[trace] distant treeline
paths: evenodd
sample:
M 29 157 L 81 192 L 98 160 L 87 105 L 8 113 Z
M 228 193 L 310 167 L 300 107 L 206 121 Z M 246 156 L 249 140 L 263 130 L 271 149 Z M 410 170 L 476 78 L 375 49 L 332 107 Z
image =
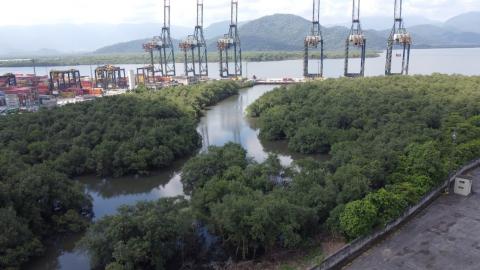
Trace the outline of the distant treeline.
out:
M 147 54 L 143 53 L 127 53 L 123 54 L 97 54 L 75 55 L 67 55 L 51 57 L 41 57 L 35 58 L 35 66 L 57 66 L 98 65 L 111 64 L 115 65 L 124 64 L 133 64 L 144 65 L 149 64 L 150 61 Z M 303 52 L 297 52 L 269 51 L 259 52 L 244 52 L 242 55 L 244 61 L 256 62 L 269 61 L 291 60 L 303 58 Z M 13 61 L 6 62 L 0 62 L 0 67 L 31 67 L 33 63 L 22 61 L 17 62 Z M 325 53 L 325 58 L 330 59 L 344 58 L 344 53 L 330 51 Z M 217 53 L 209 53 L 208 58 L 209 62 L 215 62 L 219 61 L 219 57 Z M 176 61 L 179 63 L 183 63 L 184 57 L 182 53 L 177 52 L 176 57 Z M 367 53 L 367 57 L 378 57 L 380 53 L 371 51 Z M 320 53 L 314 53 L 313 58 L 320 58 Z M 353 53 L 353 57 L 359 57 L 359 53 Z
M 0 127 L 0 269 L 7 269 L 19 267 L 31 257 L 42 253 L 44 249 L 43 241 L 64 232 L 77 232 L 87 228 L 91 215 L 91 199 L 85 192 L 83 186 L 70 178 L 88 174 L 96 174 L 100 176 L 120 176 L 128 174 L 146 174 L 150 171 L 167 167 L 175 160 L 192 154 L 201 146 L 201 138 L 195 129 L 202 109 L 236 93 L 243 84 L 230 81 L 219 81 L 192 86 L 179 87 L 152 92 L 142 88 L 135 93 L 118 96 L 101 98 L 94 101 L 74 104 L 50 110 L 43 110 L 39 112 L 5 116 L 1 118 Z
M 319 235 L 326 232 L 351 240 L 367 234 L 397 218 L 407 207 L 416 204 L 422 196 L 445 180 L 448 173 L 467 161 L 480 156 L 480 95 L 480 77 L 434 75 L 428 76 L 330 79 L 322 82 L 313 82 L 275 90 L 263 96 L 249 108 L 250 115 L 258 118 L 262 138 L 270 140 L 288 140 L 291 149 L 303 153 L 328 153 L 332 157 L 328 161 L 300 160 L 287 169 L 281 166 L 277 157 L 271 156 L 263 163 L 254 162 L 239 145 L 228 144 L 224 147 L 211 147 L 208 152 L 191 159 L 183 168 L 182 181 L 189 199 L 181 197 L 165 199 L 121 208 L 118 215 L 103 218 L 91 227 L 82 243 L 92 259 L 93 267 L 101 269 L 164 269 L 199 268 L 210 260 L 227 260 L 231 258 L 242 261 L 280 250 L 301 249 L 316 242 Z

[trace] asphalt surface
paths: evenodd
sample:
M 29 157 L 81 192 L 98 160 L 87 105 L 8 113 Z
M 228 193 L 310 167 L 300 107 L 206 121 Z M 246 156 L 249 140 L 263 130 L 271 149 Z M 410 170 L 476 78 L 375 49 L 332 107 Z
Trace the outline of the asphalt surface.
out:
M 350 270 L 408 270 L 412 269 L 459 270 L 480 270 L 480 167 L 468 173 L 474 178 L 473 188 L 474 192 L 471 196 L 465 197 L 454 194 L 452 190 L 449 195 L 443 195 L 398 230 L 382 242 L 373 247 L 344 268 Z

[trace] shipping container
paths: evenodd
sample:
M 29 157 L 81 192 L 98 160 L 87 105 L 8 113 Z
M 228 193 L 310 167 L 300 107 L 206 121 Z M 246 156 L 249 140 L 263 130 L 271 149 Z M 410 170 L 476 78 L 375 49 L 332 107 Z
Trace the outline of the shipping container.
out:
M 83 94 L 83 89 L 81 88 L 69 88 L 64 91 L 66 92 L 70 92 L 74 93 L 75 96 L 82 96 Z
M 50 92 L 48 88 L 46 89 L 40 89 L 39 87 L 38 92 L 38 94 L 41 95 L 46 95 L 50 94 Z
M 157 76 L 155 77 L 157 82 L 170 82 L 172 81 L 172 77 Z
M 6 105 L 8 109 L 18 109 L 20 106 L 20 102 L 18 96 L 19 95 L 13 94 L 7 94 L 5 95 Z
M 73 98 L 75 97 L 75 93 L 73 92 L 69 92 L 63 91 L 61 92 L 60 93 L 60 97 L 63 98 Z
M 103 94 L 103 90 L 100 88 L 86 88 L 88 89 L 84 89 L 84 94 L 87 95 L 98 96 L 102 96 Z
M 32 88 L 28 87 L 12 87 L 14 88 L 9 88 L 4 90 L 5 94 L 33 94 L 33 92 Z
M 2 107 L 6 106 L 5 95 L 6 94 L 2 91 L 0 91 L 0 106 Z
M 95 96 L 99 96 L 103 95 L 103 89 L 101 88 L 94 88 L 92 89 L 90 94 Z
M 93 86 L 92 82 L 88 81 L 81 81 L 81 86 L 84 88 L 91 88 Z

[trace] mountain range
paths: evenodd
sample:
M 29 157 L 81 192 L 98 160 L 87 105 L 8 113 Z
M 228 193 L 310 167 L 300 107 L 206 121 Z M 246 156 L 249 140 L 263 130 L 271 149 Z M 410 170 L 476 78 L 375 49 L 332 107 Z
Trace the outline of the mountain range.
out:
M 452 18 L 446 21 L 444 25 L 447 28 L 452 29 L 458 31 L 467 32 L 480 33 L 480 12 L 468 12 Z
M 12 26 L 0 27 L 0 35 L 5 38 L 0 39 L 0 55 L 7 56 L 49 55 L 79 53 L 122 53 L 141 52 L 143 43 L 160 32 L 161 25 L 153 22 L 143 24 L 124 24 L 114 25 L 96 24 L 76 25 L 72 24 L 58 25 Z M 275 14 L 247 22 L 242 22 L 239 29 L 242 40 L 242 46 L 244 51 L 260 51 L 273 50 L 291 51 L 301 49 L 303 37 L 308 33 L 311 23 L 302 17 L 289 14 Z M 415 48 L 456 47 L 469 47 L 480 46 L 480 12 L 469 12 L 454 17 L 444 22 L 434 21 L 421 17 L 405 17 L 407 28 L 413 36 Z M 383 49 L 393 20 L 387 17 L 378 16 L 361 18 L 367 36 L 369 49 Z M 331 25 L 325 24 L 323 28 L 325 43 L 327 50 L 342 50 L 345 38 L 348 33 L 349 27 L 348 22 L 338 25 Z M 213 24 L 205 28 L 205 35 L 208 40 L 208 49 L 214 51 L 217 38 L 228 30 L 228 21 Z M 175 45 L 182 39 L 193 32 L 193 27 L 172 26 L 172 34 Z
M 239 28 L 242 44 L 242 50 L 247 51 L 290 51 L 301 50 L 304 37 L 308 34 L 311 22 L 299 16 L 288 14 L 275 14 L 244 23 Z M 415 25 L 407 28 L 412 35 L 415 48 L 463 47 L 471 47 L 480 46 L 480 29 L 476 29 L 466 22 L 480 23 L 480 12 L 463 14 L 451 19 L 444 23 Z M 344 41 L 350 29 L 345 26 L 333 26 L 329 27 L 322 27 L 326 50 L 336 51 L 344 49 Z M 142 51 L 142 45 L 149 39 L 140 39 L 112 45 L 98 49 L 95 53 L 133 53 Z M 370 50 L 381 50 L 385 48 L 390 29 L 378 30 L 364 30 L 367 38 L 367 45 Z M 206 34 L 210 32 L 208 41 L 208 49 L 212 51 L 216 50 L 216 41 L 222 28 L 225 33 L 228 28 L 228 21 L 215 26 L 216 31 L 211 33 L 209 28 L 205 29 Z M 174 44 L 178 44 L 178 40 L 174 40 Z M 223 28 L 219 27 L 223 23 Z
M 0 55 L 38 55 L 45 50 L 55 51 L 66 54 L 72 53 L 91 52 L 101 47 L 118 42 L 144 38 L 156 35 L 161 28 L 161 24 L 153 23 L 145 23 L 143 24 L 84 24 L 80 25 L 72 24 L 50 25 L 20 26 L 4 26 L 0 27 L 0 51 Z M 179 26 L 172 26 L 172 33 L 179 38 L 188 35 L 193 29 Z

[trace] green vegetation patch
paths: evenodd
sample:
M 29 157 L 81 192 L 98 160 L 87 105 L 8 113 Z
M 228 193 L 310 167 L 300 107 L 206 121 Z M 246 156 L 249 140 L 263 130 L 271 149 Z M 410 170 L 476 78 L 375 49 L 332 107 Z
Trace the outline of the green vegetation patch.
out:
M 148 174 L 149 171 L 170 166 L 174 160 L 193 154 L 200 146 L 202 140 L 195 129 L 202 109 L 236 93 L 242 85 L 235 82 L 215 82 L 193 86 L 173 88 L 155 92 L 144 91 L 118 96 L 101 98 L 94 101 L 69 105 L 51 110 L 43 110 L 37 113 L 10 115 L 0 119 L 0 268 L 18 267 L 32 256 L 43 252 L 42 242 L 47 238 L 65 232 L 77 232 L 86 228 L 91 214 L 91 199 L 85 192 L 82 186 L 68 178 L 88 174 L 96 174 L 100 176 L 120 176 L 128 174 Z
M 153 99 L 135 95 L 123 95 L 111 97 L 105 97 L 94 101 L 71 105 L 52 110 L 29 114 L 8 117 L 0 123 L 1 129 L 0 140 L 5 148 L 22 155 L 20 160 L 30 165 L 44 163 L 58 171 L 73 176 L 95 173 L 101 176 L 121 176 L 126 174 L 145 173 L 152 169 L 165 167 L 171 164 L 174 159 L 185 156 L 199 147 L 200 138 L 196 131 L 196 121 L 162 98 Z
M 163 269 L 168 265 L 173 269 L 179 269 L 177 262 L 182 262 L 184 257 L 191 257 L 192 248 L 196 246 L 190 211 L 188 207 L 188 202 L 183 198 L 169 198 L 153 202 L 141 202 L 134 206 L 125 206 L 120 208 L 118 215 L 106 217 L 94 224 L 81 242 L 81 246 L 87 247 L 91 260 L 92 267 L 99 267 L 96 269 Z M 143 233 L 148 230 L 148 234 Z
M 413 205 L 425 194 L 444 180 L 448 173 L 465 162 L 479 156 L 478 140 L 480 136 L 478 122 L 480 110 L 480 77 L 450 76 L 436 74 L 431 76 L 388 77 L 330 80 L 278 89 L 265 95 L 249 108 L 250 116 L 258 117 L 262 137 L 271 140 L 288 140 L 290 149 L 303 153 L 329 153 L 332 158 L 327 164 L 328 175 L 338 192 L 327 223 L 333 231 L 343 233 L 349 240 L 370 233 L 375 227 L 384 225 L 398 217 L 409 205 Z M 451 139 L 455 131 L 456 140 Z
M 210 147 L 207 153 L 201 154 L 187 162 L 183 169 L 182 178 L 184 189 L 190 197 L 189 205 L 176 210 L 179 216 L 188 213 L 191 224 L 197 224 L 194 230 L 195 240 L 191 240 L 192 233 L 189 229 L 171 236 L 179 240 L 178 247 L 188 248 L 188 253 L 180 250 L 167 261 L 153 255 L 147 251 L 146 261 L 140 262 L 133 257 L 120 260 L 114 254 L 120 254 L 124 243 L 135 241 L 141 246 L 151 247 L 147 236 L 176 232 L 173 225 L 159 229 L 164 221 L 160 218 L 155 221 L 157 226 L 143 227 L 138 230 L 127 230 L 126 234 L 110 233 L 124 224 L 125 213 L 109 218 L 103 219 L 92 227 L 84 240 L 84 246 L 94 259 L 94 267 L 102 268 L 113 264 L 123 266 L 129 265 L 135 268 L 141 268 L 147 264 L 151 266 L 144 269 L 175 269 L 171 265 L 193 265 L 197 267 L 203 263 L 210 263 L 209 259 L 215 259 L 212 254 L 219 250 L 225 255 L 220 258 L 225 260 L 231 257 L 238 259 L 256 258 L 263 254 L 283 248 L 290 249 L 301 247 L 310 240 L 310 236 L 319 231 L 318 223 L 329 215 L 325 203 L 336 195 L 332 185 L 325 187 L 324 168 L 312 169 L 319 165 L 314 161 L 305 161 L 298 164 L 301 168 L 312 168 L 308 175 L 293 168 L 283 168 L 276 156 L 270 156 L 264 163 L 257 163 L 247 156 L 246 151 L 238 144 L 228 144 L 223 147 Z M 104 251 L 100 250 L 105 246 L 96 244 L 98 239 L 104 232 L 112 236 L 104 242 L 122 243 Z M 211 235 L 208 241 L 203 240 L 204 229 Z M 131 215 L 142 215 L 143 210 L 132 210 Z M 156 208 L 155 204 L 150 204 L 147 211 L 152 211 Z M 149 218 L 146 216 L 138 217 L 138 222 Z M 210 242 L 210 248 L 205 248 L 205 242 Z M 94 258 L 106 258 L 101 262 Z M 168 200 L 164 199 L 158 203 L 163 204 Z M 136 207 L 143 207 L 148 205 L 141 204 Z M 135 221 L 132 226 L 139 226 Z M 180 254 L 184 255 L 179 262 Z M 326 196 L 319 197 L 318 193 Z
M 216 104 L 220 101 L 237 94 L 239 89 L 253 86 L 253 84 L 248 82 L 234 81 L 224 80 L 226 81 L 213 81 L 192 86 L 182 86 L 166 88 L 159 91 L 151 91 L 144 87 L 140 87 L 136 89 L 136 93 L 142 94 L 141 96 L 148 99 L 154 99 L 163 98 L 174 104 L 176 108 L 177 108 L 194 118 L 198 118 L 202 115 L 202 111 L 208 107 Z
M 182 178 L 184 189 L 191 199 L 179 209 L 171 208 L 181 216 L 186 213 L 188 222 L 197 225 L 192 229 L 197 241 L 191 241 L 192 230 L 177 231 L 174 223 L 164 227 L 161 219 L 153 219 L 157 226 L 137 227 L 149 216 L 141 214 L 156 209 L 154 204 L 148 206 L 148 211 L 134 210 L 128 214 L 133 216 L 142 215 L 133 225 L 136 229 L 121 234 L 112 233 L 108 241 L 117 244 L 103 253 L 95 240 L 101 235 L 94 232 L 113 232 L 124 224 L 125 212 L 119 216 L 105 219 L 94 225 L 85 240 L 86 248 L 94 258 L 107 258 L 103 261 L 94 260 L 96 268 L 114 264 L 120 268 L 175 269 L 180 265 L 198 267 L 203 263 L 217 259 L 208 248 L 202 247 L 203 236 L 208 230 L 210 246 L 220 248 L 223 259 L 234 258 L 241 261 L 284 250 L 295 250 L 318 242 L 318 236 L 327 231 L 335 235 L 341 234 L 351 240 L 369 233 L 374 229 L 385 225 L 401 215 L 407 207 L 415 204 L 427 193 L 444 180 L 449 171 L 480 155 L 480 77 L 432 75 L 434 76 L 388 77 L 327 80 L 277 89 L 263 96 L 249 108 L 250 116 L 259 117 L 261 136 L 270 140 L 288 140 L 291 149 L 304 153 L 328 153 L 332 158 L 324 163 L 310 159 L 298 161 L 286 168 L 282 167 L 277 157 L 271 156 L 263 163 L 254 162 L 238 144 L 228 144 L 223 147 L 214 147 L 187 162 L 183 169 Z M 175 249 L 176 256 L 154 254 L 148 236 L 168 234 L 165 244 L 176 238 L 178 246 L 189 250 Z M 135 243 L 132 247 L 146 247 L 141 260 L 134 256 L 123 256 L 124 246 Z M 322 260 L 321 252 L 315 252 L 305 258 L 305 264 Z M 286 269 L 295 268 L 297 263 L 282 265 Z

